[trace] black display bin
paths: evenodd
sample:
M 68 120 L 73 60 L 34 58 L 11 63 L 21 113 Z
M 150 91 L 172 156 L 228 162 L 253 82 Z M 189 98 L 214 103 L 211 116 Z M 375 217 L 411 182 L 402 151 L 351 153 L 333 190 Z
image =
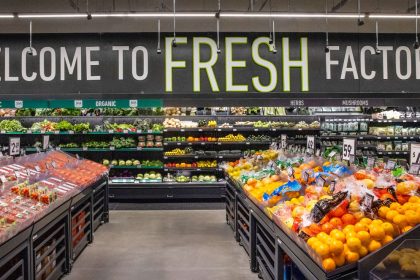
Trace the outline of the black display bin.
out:
M 93 218 L 96 212 L 98 222 L 98 226 L 103 223 L 108 222 L 108 178 L 104 177 L 99 180 L 78 194 L 53 209 L 44 216 L 2 244 L 0 244 L 0 280 L 4 280 L 19 279 L 19 280 L 46 279 L 50 280 L 59 279 L 65 274 L 70 272 L 73 263 L 77 257 L 81 253 L 88 243 L 93 242 Z M 95 198 L 95 193 L 101 194 Z M 96 211 L 94 205 L 98 206 Z M 75 239 L 79 241 L 74 243 Z
M 235 181 L 227 178 L 227 188 L 233 190 L 236 195 L 234 200 L 240 203 L 235 203 L 235 213 L 246 210 L 250 214 L 249 221 L 250 231 L 249 252 L 247 251 L 250 257 L 250 269 L 254 272 L 258 272 L 260 277 L 265 280 L 278 280 L 283 279 L 284 275 L 285 256 L 287 256 L 299 270 L 299 275 L 298 280 L 302 277 L 312 280 L 328 280 L 369 279 L 369 272 L 384 258 L 405 240 L 410 239 L 420 239 L 420 225 L 418 225 L 406 233 L 397 237 L 391 242 L 374 252 L 369 254 L 357 262 L 340 267 L 331 272 L 327 272 L 301 247 L 284 231 L 271 220 L 264 211 L 253 202 L 247 198 L 242 189 Z M 235 215 L 235 223 L 238 227 L 235 230 L 235 236 L 239 233 L 239 239 L 242 243 L 243 238 L 239 221 L 241 221 L 241 215 Z

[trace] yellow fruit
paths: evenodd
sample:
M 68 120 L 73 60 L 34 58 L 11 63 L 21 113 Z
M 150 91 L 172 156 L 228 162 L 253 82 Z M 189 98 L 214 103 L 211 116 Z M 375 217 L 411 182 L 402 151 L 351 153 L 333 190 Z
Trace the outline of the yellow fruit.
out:
M 353 225 L 346 225 L 342 231 L 345 235 L 346 234 L 349 232 L 355 232 L 355 226 Z
M 370 179 L 363 179 L 362 182 L 368 189 L 372 189 L 374 186 L 374 182 Z
M 316 253 L 322 257 L 323 257 L 327 256 L 330 252 L 329 251 L 329 246 L 327 244 L 321 243 L 317 246 L 316 245 L 315 251 Z
M 370 241 L 370 234 L 366 231 L 361 231 L 357 232 L 357 238 L 359 238 L 359 239 L 363 245 L 368 245 Z
M 392 222 L 394 217 L 399 214 L 397 211 L 393 210 L 389 210 L 386 215 L 386 219 L 391 222 Z
M 393 239 L 393 237 L 388 235 L 385 235 L 384 239 L 382 239 L 381 243 L 384 245 L 392 241 Z
M 321 241 L 324 242 L 329 238 L 328 234 L 324 232 L 321 232 L 317 234 L 317 238 Z
M 378 211 L 379 218 L 380 217 L 385 219 L 386 217 L 386 215 L 390 209 L 391 208 L 389 208 L 385 206 L 381 206 Z
M 413 228 L 413 227 L 409 225 L 410 226 L 404 226 L 406 227 L 402 228 L 402 232 L 404 233 L 408 231 Z
M 355 224 L 354 227 L 355 231 L 357 232 L 362 231 L 366 231 L 368 230 L 368 226 L 366 224 L 359 222 Z
M 395 210 L 400 207 L 401 207 L 401 204 L 397 202 L 394 202 L 390 204 L 390 208 L 391 210 Z
M 349 249 L 354 252 L 358 252 L 360 248 L 362 245 L 360 239 L 359 239 L 356 237 L 351 237 L 349 238 L 348 238 L 346 243 Z
M 329 249 L 330 253 L 334 254 L 335 255 L 339 255 L 343 252 L 344 248 L 344 246 L 343 242 L 340 241 L 335 239 L 332 239 L 331 243 L 329 243 Z
M 366 216 L 364 214 L 362 211 L 358 211 L 360 212 L 356 212 L 352 215 L 357 219 L 355 220 L 359 221 Z
M 405 227 L 407 224 L 407 220 L 405 216 L 401 214 L 397 214 L 393 219 L 393 223 L 400 227 L 401 228 Z
M 382 220 L 376 219 L 374 220 L 373 220 L 371 224 L 374 225 L 380 225 L 384 222 Z
M 336 269 L 336 265 L 335 261 L 331 258 L 327 258 L 322 261 L 322 265 L 325 271 L 332 271 Z
M 359 253 L 360 258 L 362 258 L 368 254 L 369 253 L 368 249 L 364 246 L 361 246 L 358 253 Z
M 412 203 L 420 203 L 420 197 L 415 196 L 411 196 L 408 201 Z
M 332 257 L 332 258 L 334 261 L 337 267 L 344 265 L 346 260 L 344 252 L 339 255 L 335 256 L 334 254 Z
M 357 234 L 354 230 L 353 232 L 348 232 L 346 235 L 346 239 L 348 240 L 350 238 L 357 238 Z
M 371 240 L 368 246 L 368 247 L 369 252 L 372 252 L 380 248 L 382 247 L 380 246 L 382 246 L 380 242 L 375 240 Z
M 330 236 L 334 239 L 338 240 L 344 243 L 346 241 L 346 237 L 345 234 L 341 231 L 337 229 L 333 229 L 330 233 Z
M 313 244 L 317 242 L 321 242 L 315 237 L 310 237 L 307 241 L 308 246 L 312 248 Z
M 348 263 L 352 263 L 358 261 L 360 257 L 358 253 L 356 252 L 348 251 L 346 254 L 346 259 Z
M 370 218 L 362 218 L 359 222 L 363 224 L 369 225 L 372 221 Z
M 418 217 L 415 211 L 411 210 L 407 210 L 405 213 L 405 218 L 406 216 L 407 222 L 411 225 L 416 225 L 420 219 L 420 217 Z
M 381 225 L 384 230 L 386 235 L 393 236 L 394 236 L 394 228 L 392 224 L 388 222 L 386 222 Z
M 372 225 L 369 227 L 369 231 L 371 238 L 377 241 L 379 241 L 383 239 L 385 235 L 385 232 L 381 225 Z

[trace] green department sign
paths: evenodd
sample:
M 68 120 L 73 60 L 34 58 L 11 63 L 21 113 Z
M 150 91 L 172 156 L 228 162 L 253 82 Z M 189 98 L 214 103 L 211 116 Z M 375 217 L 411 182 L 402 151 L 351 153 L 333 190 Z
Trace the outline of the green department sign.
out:
M 105 100 L 83 99 L 78 99 L 76 100 L 49 100 L 51 101 L 43 100 L 10 100 L 0 101 L 0 108 L 67 108 L 143 108 L 162 107 L 163 103 L 161 99 L 125 99 Z

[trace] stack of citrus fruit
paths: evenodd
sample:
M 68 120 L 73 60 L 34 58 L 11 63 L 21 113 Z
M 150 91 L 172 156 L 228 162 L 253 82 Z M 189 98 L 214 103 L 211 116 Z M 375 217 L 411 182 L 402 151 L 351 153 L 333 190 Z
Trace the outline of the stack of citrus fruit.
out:
M 415 196 L 411 196 L 408 201 L 402 205 L 397 202 L 391 203 L 390 207 L 383 206 L 379 208 L 378 215 L 383 219 L 391 223 L 397 227 L 399 231 L 403 233 L 409 230 L 414 226 L 420 223 L 420 198 Z
M 370 252 L 377 250 L 385 244 L 393 240 L 394 234 L 394 226 L 390 223 L 378 219 L 372 220 L 368 218 L 363 218 L 354 224 L 350 223 L 344 226 L 342 230 L 336 228 L 331 230 L 328 235 L 326 232 L 319 232 L 316 236 L 308 239 L 307 244 L 323 259 L 322 264 L 323 268 L 327 271 L 333 270 L 337 267 L 341 266 L 347 263 L 352 263 L 357 261 L 361 258 L 365 256 Z M 346 220 L 351 218 L 346 216 Z

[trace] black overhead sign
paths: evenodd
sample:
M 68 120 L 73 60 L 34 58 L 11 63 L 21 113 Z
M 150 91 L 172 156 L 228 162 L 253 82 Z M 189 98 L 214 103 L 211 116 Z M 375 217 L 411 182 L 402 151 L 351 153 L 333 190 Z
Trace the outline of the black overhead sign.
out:
M 275 42 L 277 53 L 273 52 L 266 33 L 226 33 L 221 35 L 219 54 L 217 50 L 216 34 L 212 33 L 199 33 L 177 34 L 176 47 L 172 45 L 172 34 L 161 34 L 162 54 L 157 54 L 157 33 L 120 33 L 115 34 L 35 34 L 33 40 L 33 51 L 29 47 L 27 35 L 0 35 L 0 100 L 13 99 L 15 95 L 35 98 L 44 94 L 56 99 L 62 96 L 80 93 L 81 98 L 89 94 L 98 94 L 104 97 L 116 98 L 125 94 L 166 95 L 181 94 L 208 95 L 245 93 L 257 98 L 264 92 L 281 97 L 315 97 L 324 93 L 345 98 L 362 97 L 365 93 L 367 98 L 382 98 L 381 93 L 389 93 L 398 96 L 398 93 L 417 93 L 420 87 L 420 49 L 416 50 L 412 47 L 414 36 L 403 34 L 380 34 L 380 54 L 375 53 L 375 34 L 330 34 L 330 52 L 325 52 L 325 36 L 321 33 L 278 33 Z

